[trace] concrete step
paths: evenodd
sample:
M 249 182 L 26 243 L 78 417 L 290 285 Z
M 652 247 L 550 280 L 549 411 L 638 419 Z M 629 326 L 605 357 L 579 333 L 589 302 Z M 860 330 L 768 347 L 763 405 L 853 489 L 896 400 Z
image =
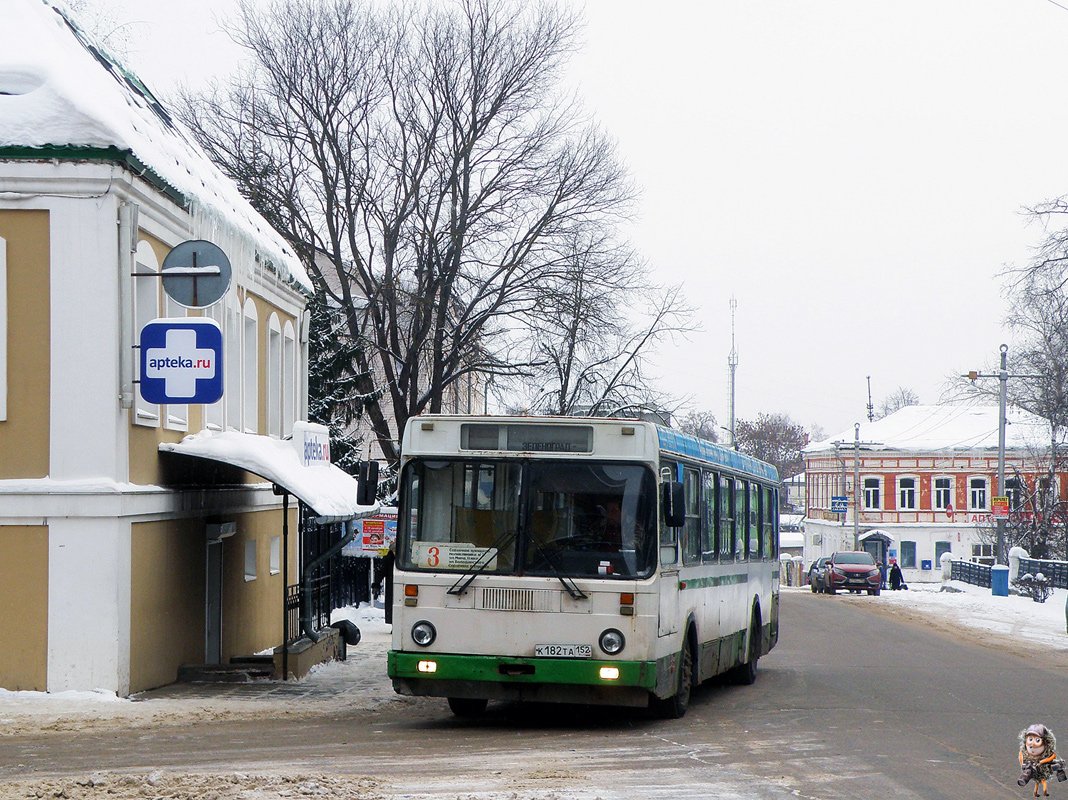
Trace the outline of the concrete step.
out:
M 257 680 L 265 680 L 273 678 L 274 674 L 273 660 L 268 656 L 265 660 L 255 657 L 246 657 L 234 659 L 228 664 L 203 664 L 183 665 L 178 668 L 177 681 L 185 683 L 245 683 Z

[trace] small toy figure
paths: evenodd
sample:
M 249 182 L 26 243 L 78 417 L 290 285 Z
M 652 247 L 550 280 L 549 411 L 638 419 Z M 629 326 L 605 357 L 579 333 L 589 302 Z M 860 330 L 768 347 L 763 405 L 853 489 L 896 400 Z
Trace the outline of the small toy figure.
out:
M 1058 758 L 1055 751 L 1056 739 L 1052 732 L 1044 725 L 1036 724 L 1019 733 L 1020 746 L 1019 759 L 1021 767 L 1021 775 L 1017 785 L 1024 786 L 1031 780 L 1035 780 L 1034 797 L 1039 797 L 1039 784 L 1045 797 L 1049 796 L 1047 782 L 1055 772 L 1059 781 L 1068 780 L 1065 770 L 1065 761 Z

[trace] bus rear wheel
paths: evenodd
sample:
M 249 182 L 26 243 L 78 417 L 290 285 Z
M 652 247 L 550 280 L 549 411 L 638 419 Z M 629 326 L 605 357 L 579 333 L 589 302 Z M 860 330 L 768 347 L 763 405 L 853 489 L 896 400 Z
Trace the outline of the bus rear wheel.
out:
M 454 715 L 463 718 L 476 718 L 482 715 L 487 707 L 488 702 L 486 699 L 466 698 L 451 697 L 447 698 L 450 709 Z
M 751 685 L 756 681 L 758 660 L 761 654 L 761 633 L 762 629 L 759 611 L 754 609 L 749 635 L 748 652 L 746 662 L 734 668 L 733 675 L 734 682 L 739 685 Z
M 658 717 L 666 719 L 679 719 L 684 716 L 688 708 L 692 692 L 694 663 L 693 653 L 688 639 L 684 644 L 679 659 L 679 664 L 677 672 L 677 684 L 675 694 L 667 698 L 653 698 L 651 704 L 652 709 Z

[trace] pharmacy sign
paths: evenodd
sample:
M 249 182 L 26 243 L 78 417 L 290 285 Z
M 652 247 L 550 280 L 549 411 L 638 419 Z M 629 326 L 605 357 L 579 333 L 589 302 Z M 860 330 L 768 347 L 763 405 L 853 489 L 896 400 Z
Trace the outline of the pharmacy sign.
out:
M 174 318 L 153 320 L 142 328 L 140 339 L 140 392 L 146 402 L 163 404 L 170 403 L 212 404 L 218 401 L 223 395 L 222 334 L 219 325 L 211 318 Z

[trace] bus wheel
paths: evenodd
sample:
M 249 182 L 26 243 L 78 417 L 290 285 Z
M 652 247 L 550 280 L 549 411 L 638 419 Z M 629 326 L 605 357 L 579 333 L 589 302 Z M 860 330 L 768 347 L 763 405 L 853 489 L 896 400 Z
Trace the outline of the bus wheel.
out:
M 683 717 L 687 710 L 693 689 L 693 655 L 689 641 L 685 641 L 680 656 L 676 692 L 673 696 L 666 698 L 653 698 L 651 705 L 657 716 L 666 719 L 678 719 Z
M 463 718 L 475 718 L 481 716 L 484 712 L 487 706 L 488 701 L 484 699 L 464 698 L 450 697 L 446 699 L 452 712 L 457 716 Z
M 735 683 L 741 685 L 751 685 L 755 682 L 757 674 L 757 666 L 761 651 L 760 637 L 762 628 L 759 611 L 754 610 L 749 637 L 748 656 L 746 662 L 735 668 L 733 675 Z

